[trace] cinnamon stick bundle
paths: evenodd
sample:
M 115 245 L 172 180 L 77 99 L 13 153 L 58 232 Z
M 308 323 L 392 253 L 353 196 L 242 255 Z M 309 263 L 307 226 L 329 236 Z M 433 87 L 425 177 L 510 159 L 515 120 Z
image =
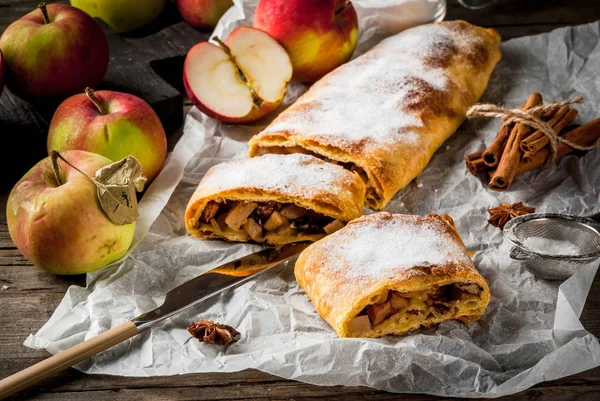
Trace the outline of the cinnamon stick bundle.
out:
M 515 177 L 537 168 L 543 167 L 552 155 L 548 137 L 540 130 L 533 130 L 520 123 L 509 125 L 503 125 L 492 144 L 484 149 L 464 157 L 468 169 L 474 175 L 485 174 L 490 189 L 500 191 L 508 189 Z M 564 106 L 547 109 L 540 115 L 534 115 L 547 123 L 558 136 L 567 140 L 578 146 L 597 146 L 600 142 L 600 118 L 579 126 L 571 125 L 578 115 L 577 110 L 572 109 L 567 104 L 577 102 L 575 98 L 574 101 L 561 102 Z M 542 99 L 540 93 L 533 93 L 528 98 L 519 108 L 524 110 L 541 105 Z M 557 147 L 557 159 L 575 150 L 559 140 Z
M 465 160 L 467 168 L 474 176 L 484 171 L 489 171 L 491 167 L 496 167 L 500 160 L 510 134 L 514 128 L 514 124 L 505 124 L 500 129 L 495 139 L 490 146 L 483 150 L 465 156 Z M 518 107 L 523 110 L 536 106 L 541 105 L 543 101 L 542 95 L 537 92 L 531 94 L 525 102 Z

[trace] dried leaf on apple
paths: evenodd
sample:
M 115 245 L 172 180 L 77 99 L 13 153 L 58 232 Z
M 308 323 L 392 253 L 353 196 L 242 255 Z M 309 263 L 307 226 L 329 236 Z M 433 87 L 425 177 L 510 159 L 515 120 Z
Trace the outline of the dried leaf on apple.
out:
M 121 160 L 108 165 L 98 170 L 95 175 L 97 180 L 101 185 L 97 185 L 97 190 L 98 198 L 102 208 L 112 222 L 119 225 L 128 224 L 136 221 L 139 215 L 137 204 L 137 196 L 136 192 L 141 192 L 144 188 L 147 179 L 142 173 L 142 165 L 134 156 L 129 156 Z
M 63 184 L 60 173 L 60 168 L 57 161 L 59 158 L 71 167 L 83 175 L 96 185 L 99 202 L 103 210 L 114 224 L 123 225 L 135 222 L 139 214 L 137 206 L 137 196 L 136 191 L 141 192 L 144 188 L 147 178 L 143 175 L 141 163 L 135 157 L 130 155 L 119 161 L 107 165 L 99 169 L 95 174 L 95 178 L 90 177 L 67 160 L 56 150 L 51 150 L 50 155 L 56 180 L 59 186 Z

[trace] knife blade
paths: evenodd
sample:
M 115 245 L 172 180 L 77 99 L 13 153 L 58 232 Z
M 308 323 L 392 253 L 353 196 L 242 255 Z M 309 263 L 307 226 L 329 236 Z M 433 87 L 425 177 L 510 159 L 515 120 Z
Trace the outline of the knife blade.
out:
M 250 280 L 273 267 L 292 258 L 309 246 L 310 242 L 303 242 L 286 245 L 278 249 L 268 248 L 226 263 L 183 283 L 167 292 L 164 302 L 157 308 L 127 321 L 100 334 L 1 380 L 0 381 L 0 400 L 22 390 L 44 379 L 60 372 L 132 337 L 148 329 L 156 324 L 213 296 Z
M 270 248 L 259 251 L 221 265 L 168 291 L 162 305 L 155 309 L 132 319 L 140 333 L 160 321 L 176 314 L 230 288 L 248 281 L 257 275 L 296 256 L 310 244 L 303 242 L 286 245 L 278 249 Z

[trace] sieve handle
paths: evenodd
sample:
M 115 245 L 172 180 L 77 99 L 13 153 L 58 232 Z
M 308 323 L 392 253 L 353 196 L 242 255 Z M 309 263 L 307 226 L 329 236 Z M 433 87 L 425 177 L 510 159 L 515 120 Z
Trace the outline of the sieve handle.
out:
M 513 247 L 510 253 L 510 257 L 512 260 L 519 261 L 524 261 L 530 259 L 533 255 L 522 251 L 516 247 Z

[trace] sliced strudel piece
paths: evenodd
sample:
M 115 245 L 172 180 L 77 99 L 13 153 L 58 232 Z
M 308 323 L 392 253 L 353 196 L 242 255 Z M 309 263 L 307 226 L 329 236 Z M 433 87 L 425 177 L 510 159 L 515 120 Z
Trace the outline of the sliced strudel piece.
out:
M 465 118 L 466 110 L 478 100 L 485 90 L 490 76 L 500 57 L 500 37 L 495 30 L 478 27 L 463 21 L 445 21 L 411 28 L 385 39 L 364 54 L 332 71 L 320 80 L 262 131 L 250 139 L 249 155 L 253 156 L 269 153 L 308 153 L 341 165 L 360 174 L 367 184 L 366 206 L 382 210 L 395 194 L 421 173 L 442 143 L 452 135 Z
M 403 215 L 380 212 L 355 219 L 339 231 L 311 245 L 301 253 L 295 266 L 295 276 L 321 317 L 328 322 L 340 337 L 378 337 L 386 335 L 400 335 L 423 326 L 427 327 L 451 319 L 468 322 L 479 318 L 485 310 L 490 298 L 489 287 L 484 279 L 475 268 L 451 218 L 432 214 L 425 216 Z
M 260 157 L 234 160 L 213 166 L 204 176 L 188 203 L 185 214 L 186 228 L 192 236 L 200 238 L 219 238 L 231 241 L 263 243 L 277 246 L 300 241 L 315 241 L 341 228 L 349 221 L 362 215 L 365 192 L 365 185 L 357 174 L 309 155 L 294 154 L 290 155 L 267 155 Z

